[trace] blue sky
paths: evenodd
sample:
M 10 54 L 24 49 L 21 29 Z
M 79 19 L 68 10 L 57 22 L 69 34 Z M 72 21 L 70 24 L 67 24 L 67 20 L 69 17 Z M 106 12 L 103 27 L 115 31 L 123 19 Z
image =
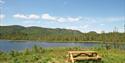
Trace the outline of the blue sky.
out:
M 120 32 L 123 32 L 123 24 L 125 20 L 125 0 L 0 0 L 0 12 L 1 10 L 0 17 L 0 24 L 3 25 L 14 25 L 31 26 L 37 26 L 51 28 L 62 28 L 79 30 L 83 32 L 87 32 L 92 31 L 100 32 L 103 31 L 110 32 L 115 28 L 113 27 L 117 27 Z

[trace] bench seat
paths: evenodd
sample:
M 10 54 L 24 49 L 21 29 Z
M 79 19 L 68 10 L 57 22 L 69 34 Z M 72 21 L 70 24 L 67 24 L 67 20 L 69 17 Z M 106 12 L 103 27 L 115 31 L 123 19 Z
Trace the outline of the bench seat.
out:
M 75 60 L 101 60 L 101 57 L 99 56 L 95 56 L 97 57 L 80 57 L 72 58 Z

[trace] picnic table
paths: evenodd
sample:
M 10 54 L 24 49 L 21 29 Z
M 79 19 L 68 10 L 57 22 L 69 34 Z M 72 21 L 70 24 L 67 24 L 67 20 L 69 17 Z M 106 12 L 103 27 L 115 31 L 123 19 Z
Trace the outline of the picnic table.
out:
M 72 63 L 73 63 L 77 60 L 101 60 L 101 58 L 97 53 L 96 51 L 68 51 L 69 59 Z

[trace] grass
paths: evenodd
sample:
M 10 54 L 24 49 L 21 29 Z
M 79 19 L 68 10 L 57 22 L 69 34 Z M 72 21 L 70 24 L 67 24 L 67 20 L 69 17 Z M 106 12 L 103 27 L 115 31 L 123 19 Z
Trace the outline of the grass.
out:
M 67 51 L 74 50 L 86 50 L 84 51 L 88 50 L 92 50 L 97 51 L 102 57 L 102 61 L 100 62 L 105 63 L 125 63 L 125 50 L 113 49 L 107 50 L 104 48 L 99 48 L 93 47 L 95 48 L 90 48 L 74 47 L 61 47 L 55 48 L 57 47 L 53 48 L 44 48 L 35 46 L 31 49 L 26 49 L 20 52 L 18 51 L 13 51 L 15 50 L 8 52 L 2 52 L 1 50 L 0 55 L 0 63 L 69 63 L 71 62 L 67 62 L 67 56 L 68 58 Z M 75 62 L 78 63 L 86 63 L 89 61 L 85 61 L 83 62 Z M 91 63 L 93 62 L 88 62 Z

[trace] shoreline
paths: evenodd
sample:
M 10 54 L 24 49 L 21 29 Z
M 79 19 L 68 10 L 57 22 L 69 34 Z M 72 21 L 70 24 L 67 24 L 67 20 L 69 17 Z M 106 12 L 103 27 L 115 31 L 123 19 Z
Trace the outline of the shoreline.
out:
M 42 42 L 55 43 L 88 43 L 86 42 L 91 43 L 115 43 L 113 42 L 109 42 L 97 41 L 49 41 L 45 40 L 47 41 L 43 40 L 44 41 L 40 40 L 14 40 L 4 39 L 0 39 L 0 40 L 13 41 L 17 41 L 21 42 L 19 41 L 27 42 L 25 41 L 34 42 Z M 125 42 L 117 42 L 119 43 L 123 43 L 124 45 Z
M 86 42 L 97 43 L 102 43 L 104 41 L 51 41 L 45 40 L 47 41 L 43 40 L 44 41 L 40 40 L 14 40 L 4 39 L 0 39 L 0 40 L 13 41 L 25 41 L 23 42 L 27 41 L 31 41 L 34 42 L 32 41 L 39 42 L 45 42 L 52 43 L 50 42 L 55 43 L 82 43 Z

